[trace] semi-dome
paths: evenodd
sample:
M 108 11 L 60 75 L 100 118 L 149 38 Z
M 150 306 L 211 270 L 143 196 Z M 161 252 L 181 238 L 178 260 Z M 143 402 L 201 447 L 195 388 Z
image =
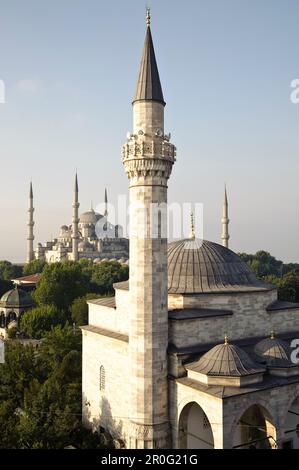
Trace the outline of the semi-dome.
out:
M 256 355 L 259 362 L 263 363 L 269 366 L 276 367 L 281 367 L 288 366 L 292 365 L 291 358 L 291 353 L 292 351 L 290 347 L 286 342 L 279 338 L 271 334 L 271 336 L 262 340 L 256 344 L 254 348 L 254 352 Z
M 5 308 L 9 307 L 16 308 L 22 308 L 31 307 L 33 304 L 32 298 L 30 296 L 27 292 L 23 290 L 18 287 L 14 287 L 16 288 L 10 290 L 4 294 L 2 296 L 0 302 L 0 306 Z
M 227 248 L 219 244 L 204 240 L 203 241 L 191 238 L 173 242 L 168 245 L 168 292 L 186 294 L 222 292 L 244 292 L 275 289 L 275 287 L 258 280 L 253 272 L 245 262 L 236 254 Z

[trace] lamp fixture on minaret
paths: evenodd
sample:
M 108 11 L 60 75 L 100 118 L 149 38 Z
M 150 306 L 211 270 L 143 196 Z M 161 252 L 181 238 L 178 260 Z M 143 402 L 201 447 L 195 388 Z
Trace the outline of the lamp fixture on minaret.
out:
M 78 211 L 80 205 L 78 199 L 78 192 L 79 194 L 78 186 L 78 182 L 77 173 L 76 171 L 75 179 L 74 192 L 73 203 L 73 207 L 72 240 L 72 257 L 73 261 L 77 261 L 78 259 L 78 249 L 79 231 L 78 226 L 79 222 L 79 218 Z
M 27 258 L 27 263 L 28 263 L 34 260 L 34 252 L 33 247 L 34 235 L 33 231 L 34 223 L 33 216 L 34 212 L 33 201 L 33 191 L 32 182 L 30 182 L 29 200 L 28 217 L 28 224 L 27 222 L 28 230 L 28 235 L 27 239 L 28 243 Z
M 230 220 L 229 221 L 228 214 L 228 201 L 226 185 L 225 184 L 224 196 L 223 211 L 223 215 L 221 220 L 222 224 L 222 235 L 221 237 L 222 241 L 222 245 L 227 248 L 229 247 L 229 237 L 230 239 L 228 228 Z

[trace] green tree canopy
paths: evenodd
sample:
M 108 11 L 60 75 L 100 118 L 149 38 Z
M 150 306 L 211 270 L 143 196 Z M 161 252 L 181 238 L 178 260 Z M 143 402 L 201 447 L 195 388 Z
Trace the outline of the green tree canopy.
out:
M 22 315 L 21 320 L 21 324 L 20 329 L 27 337 L 32 338 L 40 339 L 41 338 L 56 325 L 63 325 L 66 323 L 67 319 L 65 315 L 62 311 L 58 310 L 54 305 L 42 305 L 27 311 Z
M 82 271 L 82 269 L 79 263 L 71 262 L 66 262 L 62 263 L 57 263 L 46 265 L 42 274 L 41 279 L 33 295 L 34 300 L 36 301 L 38 305 L 55 305 L 60 310 L 69 311 L 70 306 L 75 298 L 84 296 L 89 291 L 89 283 L 88 278 Z
M 124 281 L 128 279 L 129 275 L 129 269 L 127 265 L 123 265 L 116 261 L 104 261 L 100 263 L 93 266 L 92 282 L 96 285 L 96 292 L 103 294 L 112 294 L 114 291 L 113 287 L 113 283 Z
M 46 264 L 47 263 L 43 260 L 36 259 L 26 264 L 23 269 L 23 275 L 25 276 L 38 273 L 42 273 L 43 270 Z
M 9 281 L 14 278 L 16 278 L 22 276 L 22 274 L 23 270 L 21 266 L 12 264 L 11 262 L 4 260 L 0 262 L 0 279 L 2 280 Z
M 92 293 L 90 293 L 83 297 L 80 297 L 74 300 L 71 306 L 71 317 L 73 322 L 75 322 L 77 326 L 87 325 L 88 321 L 88 309 L 87 300 L 94 299 L 102 297 L 103 296 Z

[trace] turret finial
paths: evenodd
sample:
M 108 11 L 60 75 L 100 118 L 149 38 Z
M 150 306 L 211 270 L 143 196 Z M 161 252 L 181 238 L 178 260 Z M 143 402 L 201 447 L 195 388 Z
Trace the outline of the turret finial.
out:
M 226 333 L 224 339 L 224 344 L 227 345 L 228 343 L 228 336 Z
M 149 7 L 146 7 L 146 23 L 147 27 L 150 27 L 151 21 L 151 11 Z
M 191 228 L 190 235 L 190 239 L 194 240 L 195 238 L 195 232 L 194 215 L 192 211 L 190 217 Z
M 275 334 L 274 330 L 271 330 L 270 334 L 270 338 L 271 340 L 275 339 Z

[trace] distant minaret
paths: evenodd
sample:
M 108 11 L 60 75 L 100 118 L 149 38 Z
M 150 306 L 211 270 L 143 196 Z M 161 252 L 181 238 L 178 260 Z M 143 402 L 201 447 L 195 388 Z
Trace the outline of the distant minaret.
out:
M 228 214 L 228 205 L 227 190 L 225 185 L 224 199 L 223 208 L 223 216 L 221 220 L 222 224 L 222 235 L 221 237 L 222 241 L 222 245 L 227 248 L 229 247 L 229 238 L 230 238 L 228 230 L 229 221 Z
M 73 213 L 72 234 L 72 257 L 73 261 L 77 261 L 78 259 L 78 241 L 79 237 L 78 226 L 79 221 L 78 210 L 80 205 L 78 201 L 78 181 L 77 174 L 76 172 L 75 181 L 74 191 L 73 208 Z
M 34 237 L 33 230 L 34 224 L 33 215 L 34 211 L 33 202 L 33 193 L 32 182 L 30 182 L 29 202 L 28 215 L 28 224 L 27 222 L 28 230 L 28 235 L 27 239 L 28 243 L 27 260 L 27 264 L 28 263 L 34 260 L 34 254 L 33 245 Z
M 105 187 L 105 208 L 104 215 L 107 219 L 108 215 L 108 201 L 107 194 L 107 190 Z

